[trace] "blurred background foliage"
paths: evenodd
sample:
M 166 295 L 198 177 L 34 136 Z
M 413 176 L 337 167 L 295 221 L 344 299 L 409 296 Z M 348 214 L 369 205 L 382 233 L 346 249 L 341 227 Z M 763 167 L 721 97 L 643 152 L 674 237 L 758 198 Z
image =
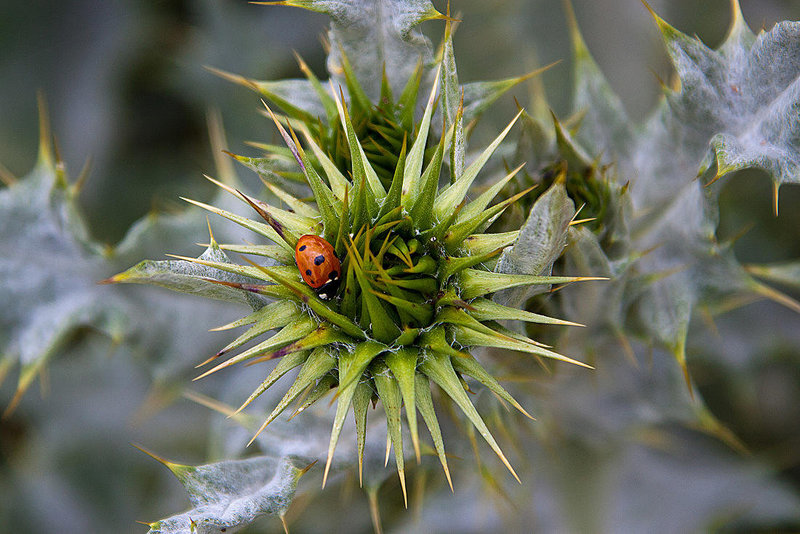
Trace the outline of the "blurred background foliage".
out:
M 207 72 L 206 65 L 264 80 L 302 76 L 291 52 L 295 49 L 317 73 L 324 73 L 323 35 L 327 18 L 299 10 L 251 5 L 242 0 L 70 0 L 33 2 L 4 2 L 0 10 L 0 163 L 17 176 L 25 175 L 35 159 L 37 139 L 36 91 L 45 93 L 60 152 L 73 174 L 91 157 L 92 171 L 80 198 L 92 235 L 101 242 L 117 243 L 134 221 L 151 211 L 182 210 L 178 194 L 206 200 L 213 192 L 201 174 L 215 172 L 206 123 L 209 109 L 220 110 L 231 150 L 247 153 L 243 142 L 273 135 L 252 94 Z M 136 441 L 188 464 L 208 459 L 210 411 L 185 401 L 142 422 L 143 406 L 158 405 L 143 358 L 97 341 L 69 350 L 50 367 L 45 395 L 29 394 L 13 417 L 0 424 L 0 532 L 137 532 L 144 529 L 133 522 L 168 515 L 187 506 L 183 491 L 164 469 L 129 445 Z M 688 360 L 699 390 L 711 410 L 755 453 L 762 454 L 798 492 L 800 484 L 800 320 L 762 302 L 724 315 L 713 328 L 696 323 Z M 557 60 L 564 60 L 539 78 L 557 115 L 565 113 L 569 105 L 569 43 L 560 0 L 454 0 L 451 9 L 464 20 L 454 37 L 460 79 L 465 82 L 514 76 Z M 592 53 L 634 120 L 642 120 L 659 98 L 659 81 L 672 77 L 655 25 L 638 0 L 574 0 L 577 19 Z M 742 262 L 780 261 L 800 257 L 800 187 L 782 188 L 780 216 L 772 216 L 770 182 L 743 173 L 730 177 L 721 194 L 720 238 L 733 237 L 750 228 L 736 243 L 735 252 Z M 652 0 L 653 9 L 674 26 L 714 47 L 722 40 L 729 22 L 728 0 Z M 203 357 L 219 340 L 201 331 L 224 321 L 225 308 L 169 294 L 169 299 L 184 299 L 196 331 L 180 332 Z M 743 15 L 753 29 L 769 28 L 780 19 L 800 20 L 800 4 L 793 0 L 742 0 Z M 610 459 L 584 454 L 585 442 L 576 439 L 573 451 L 565 451 L 560 465 L 541 467 L 543 479 L 560 472 L 567 491 L 583 492 L 580 462 L 605 462 Z M 667 467 L 657 481 L 638 481 L 635 469 L 617 465 L 615 492 L 631 484 L 630 496 L 642 488 L 658 501 L 659 483 L 681 486 L 681 479 L 669 480 Z M 504 97 L 484 118 L 475 134 L 477 147 L 506 123 L 516 107 L 511 97 Z M 433 531 L 446 531 L 437 502 L 454 510 L 486 495 L 461 494 L 451 502 L 446 494 L 426 503 L 424 518 Z M 352 531 L 344 520 L 326 528 L 352 532 L 371 529 L 365 501 L 344 496 L 352 506 Z M 320 528 L 345 500 L 326 499 L 299 530 Z M 412 518 L 386 512 L 399 531 L 412 528 Z M 511 91 L 523 106 L 533 106 L 528 86 Z M 437 44 L 444 27 L 428 22 L 422 29 Z M 639 514 L 657 521 L 673 507 L 666 505 Z M 246 532 L 280 529 L 276 521 L 264 520 Z M 536 392 L 551 387 L 544 383 L 524 398 L 537 406 Z M 639 458 L 639 465 L 659 466 L 657 458 Z M 0 389 L 0 406 L 7 404 L 11 391 Z M 547 532 L 547 513 L 533 510 Z M 532 490 L 534 502 L 552 497 Z M 85 353 L 107 353 L 109 358 L 91 359 Z M 469 531 L 479 526 L 449 525 Z M 192 360 L 175 364 L 189 370 Z M 568 408 L 561 423 L 569 427 Z M 587 526 L 576 519 L 576 532 Z M 631 520 L 626 527 L 647 526 Z M 607 512 L 625 517 L 626 510 Z

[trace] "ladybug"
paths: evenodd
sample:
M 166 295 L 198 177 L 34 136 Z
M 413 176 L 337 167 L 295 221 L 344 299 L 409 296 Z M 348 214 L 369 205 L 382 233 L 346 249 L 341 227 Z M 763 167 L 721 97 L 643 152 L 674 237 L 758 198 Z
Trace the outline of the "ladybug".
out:
M 295 260 L 303 279 L 308 285 L 316 290 L 319 297 L 326 300 L 332 297 L 335 293 L 339 283 L 341 271 L 341 264 L 335 253 L 333 246 L 327 241 L 318 235 L 303 235 L 298 241 L 295 248 Z

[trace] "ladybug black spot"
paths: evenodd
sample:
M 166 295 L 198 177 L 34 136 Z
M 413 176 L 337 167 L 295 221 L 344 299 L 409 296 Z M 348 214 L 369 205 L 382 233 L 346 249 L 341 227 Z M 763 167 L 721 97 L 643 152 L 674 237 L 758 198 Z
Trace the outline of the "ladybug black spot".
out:
M 324 255 L 317 255 L 314 260 L 314 264 L 318 266 L 324 263 L 325 259 Z
M 298 250 L 300 251 L 304 251 L 307 247 L 306 245 L 302 245 Z
M 329 279 L 332 280 L 334 280 L 338 278 L 338 274 L 336 271 L 332 271 L 329 275 Z
M 308 269 L 305 271 L 306 275 L 311 275 L 312 273 L 310 269 Z

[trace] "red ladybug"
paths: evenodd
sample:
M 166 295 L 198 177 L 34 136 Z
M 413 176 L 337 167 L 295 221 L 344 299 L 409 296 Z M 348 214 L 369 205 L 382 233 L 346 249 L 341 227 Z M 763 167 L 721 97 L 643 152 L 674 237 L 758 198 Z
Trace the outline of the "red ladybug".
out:
M 308 285 L 316 290 L 320 298 L 328 299 L 334 295 L 339 283 L 341 271 L 341 266 L 333 247 L 329 242 L 317 235 L 304 235 L 298 240 L 295 250 L 295 260 L 303 279 Z

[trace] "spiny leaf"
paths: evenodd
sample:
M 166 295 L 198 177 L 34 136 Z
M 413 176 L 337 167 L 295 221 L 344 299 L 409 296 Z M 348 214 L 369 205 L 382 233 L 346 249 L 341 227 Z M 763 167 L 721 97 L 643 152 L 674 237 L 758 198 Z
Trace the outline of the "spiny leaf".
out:
M 594 154 L 602 154 L 605 161 L 614 161 L 622 154 L 630 150 L 633 132 L 632 125 L 620 100 L 610 87 L 588 50 L 579 29 L 571 3 L 567 0 L 564 4 L 572 43 L 573 61 L 573 113 L 582 113 L 581 125 L 576 134 L 582 145 L 586 147 Z
M 207 204 L 189 199 L 183 198 L 185 201 L 228 219 L 271 240 L 276 244 L 286 249 L 289 253 L 293 254 L 293 247 L 286 241 L 281 228 L 276 229 L 271 225 L 258 222 L 215 207 Z
M 133 267 L 106 280 L 107 283 L 132 283 L 157 285 L 175 291 L 203 296 L 210 298 L 251 305 L 256 309 L 264 305 L 267 301 L 259 296 L 243 292 L 231 287 L 209 282 L 207 278 L 214 278 L 221 281 L 237 283 L 255 283 L 259 277 L 254 277 L 252 273 L 241 269 L 230 261 L 226 255 L 215 244 L 207 249 L 198 259 L 190 258 L 178 260 L 157 261 L 145 260 Z
M 385 67 L 392 88 L 398 91 L 412 75 L 418 62 L 430 64 L 432 55 L 429 42 L 415 27 L 422 22 L 443 17 L 428 0 L 401 1 L 397 0 L 379 0 L 368 2 L 351 2 L 320 0 L 288 0 L 283 2 L 265 2 L 261 3 L 295 6 L 329 15 L 331 19 L 331 29 L 328 35 L 331 43 L 328 68 L 340 85 L 345 85 L 340 77 L 343 71 L 341 53 L 345 54 L 352 64 L 355 77 L 360 83 L 371 100 L 377 99 L 380 93 L 381 75 Z M 365 19 L 371 23 L 364 24 Z
M 453 210 L 465 197 L 470 187 L 480 171 L 508 133 L 521 114 L 523 112 L 519 112 L 509 124 L 463 173 L 455 182 L 443 190 L 437 197 L 435 205 L 435 210 L 436 216 L 440 219 L 445 218 L 447 214 Z
M 300 124 L 299 126 L 305 138 L 307 146 L 309 146 L 322 167 L 330 185 L 333 194 L 339 201 L 343 201 L 345 197 L 345 190 L 349 187 L 350 183 L 336 166 L 327 156 L 318 145 L 309 131 L 304 125 Z
M 331 238 L 338 227 L 337 222 L 341 214 L 337 207 L 337 203 L 331 190 L 322 181 L 301 147 L 293 131 L 290 138 L 271 110 L 267 107 L 269 113 L 284 140 L 294 155 L 314 195 L 319 210 L 321 214 L 326 237 Z M 287 224 L 274 214 L 270 213 L 280 223 Z M 315 233 L 311 231 L 305 233 Z
M 750 265 L 746 266 L 747 271 L 751 274 L 764 279 L 791 287 L 797 288 L 800 287 L 800 262 L 795 261 L 789 262 L 759 265 Z
M 504 94 L 519 84 L 536 76 L 556 65 L 556 62 L 532 71 L 524 75 L 500 80 L 490 81 L 484 81 L 468 83 L 462 86 L 463 92 L 463 115 L 464 119 L 468 124 L 478 119 L 485 110 L 487 109 Z
M 580 324 L 560 319 L 553 318 L 519 309 L 505 306 L 488 299 L 482 298 L 477 298 L 469 302 L 468 306 L 469 314 L 473 317 L 480 321 L 493 320 L 516 320 L 544 324 L 549 324 L 571 326 L 585 326 Z
M 221 353 L 226 353 L 271 330 L 284 327 L 290 322 L 299 319 L 303 314 L 300 308 L 293 302 L 285 300 L 272 303 L 265 306 L 252 315 L 258 314 L 253 326 L 219 351 Z
M 506 247 L 512 243 L 519 237 L 520 230 L 493 234 L 476 234 L 468 236 L 462 243 L 463 248 L 471 255 L 482 255 L 497 249 Z
M 501 255 L 494 270 L 498 272 L 534 275 L 550 275 L 553 264 L 562 254 L 567 243 L 567 234 L 570 223 L 575 215 L 574 203 L 569 197 L 563 182 L 557 181 L 536 201 L 520 233 L 516 243 Z M 498 298 L 501 303 L 520 308 L 525 300 L 537 292 L 533 288 L 519 288 L 503 292 Z
M 363 148 L 356 134 L 347 109 L 338 96 L 335 99 L 340 116 L 341 123 L 346 132 L 348 144 L 350 151 L 353 175 L 353 183 L 358 184 L 363 178 L 368 183 L 371 195 L 367 196 L 368 201 L 367 206 L 377 206 L 376 199 L 382 198 L 386 195 L 386 191 L 364 153 Z
M 327 93 L 321 83 L 308 66 L 299 54 L 295 51 L 295 57 L 299 66 L 311 85 L 324 108 L 329 123 L 333 123 L 336 119 L 338 113 L 336 107 L 334 100 L 329 93 Z
M 456 341 L 465 346 L 480 346 L 501 348 L 519 351 L 562 361 L 584 367 L 592 369 L 593 367 L 581 362 L 546 349 L 537 344 L 531 340 L 527 342 L 521 341 L 499 333 L 494 335 L 478 331 L 468 327 L 462 326 L 452 326 Z
M 429 379 L 420 373 L 415 374 L 415 388 L 416 404 L 431 435 L 438 456 L 451 490 L 454 491 L 445 453 L 443 440 L 431 396 Z
M 248 398 L 233 414 L 237 414 L 263 393 L 289 371 L 302 364 L 309 358 L 309 351 L 298 351 L 289 354 L 280 359 L 277 364 L 262 383 L 254 390 Z
M 454 29 L 450 19 L 446 21 L 444 40 L 442 47 L 442 101 L 441 105 L 445 132 L 453 128 L 453 135 L 450 153 L 451 183 L 455 181 L 463 173 L 466 148 L 466 144 L 463 121 L 463 114 L 464 110 L 462 97 L 463 93 L 458 78 L 452 37 Z
M 273 102 L 291 117 L 306 122 L 313 122 L 319 114 L 324 112 L 317 94 L 309 80 L 297 79 L 291 79 L 275 81 L 265 81 L 253 80 L 240 75 L 230 73 L 222 70 L 207 66 L 206 69 L 220 77 L 234 83 L 241 85 L 257 92 Z
M 461 209 L 455 221 L 460 222 L 470 219 L 480 214 L 506 185 L 510 180 L 514 178 L 519 171 L 526 165 L 523 163 L 508 173 L 503 179 L 499 180 L 483 193 L 474 200 Z
M 435 223 L 433 211 L 439 180 L 445 144 L 447 143 L 449 135 L 443 135 L 429 163 L 420 180 L 421 184 L 421 188 L 411 209 L 410 214 L 415 226 L 418 230 L 427 230 Z
M 373 392 L 368 380 L 361 380 L 357 386 L 352 401 L 355 421 L 357 440 L 358 472 L 359 470 L 359 486 L 363 486 L 363 467 L 364 451 L 366 435 L 367 412 Z
M 314 331 L 317 327 L 316 322 L 308 316 L 304 315 L 289 324 L 270 338 L 231 358 L 200 375 L 194 380 L 198 380 L 229 366 L 255 357 L 289 344 L 302 338 Z M 217 358 L 225 353 L 223 349 L 210 359 L 209 361 Z
M 800 62 L 800 24 L 793 22 L 779 22 L 770 31 L 754 36 L 746 26 L 737 7 L 732 26 L 725 41 L 718 50 L 709 49 L 697 39 L 685 35 L 654 15 L 671 59 L 681 81 L 680 92 L 668 99 L 672 110 L 686 122 L 685 126 L 696 131 L 696 138 L 710 142 L 715 154 L 716 179 L 734 170 L 755 167 L 765 170 L 779 187 L 782 183 L 800 183 L 800 145 L 797 140 L 800 123 L 796 110 L 800 102 L 800 82 L 797 78 Z
M 262 180 L 267 188 L 282 201 L 288 205 L 293 211 L 302 216 L 310 218 L 320 218 L 320 212 L 315 208 L 299 199 L 275 185 L 265 180 Z
M 456 371 L 473 377 L 499 397 L 513 406 L 528 418 L 534 419 L 497 381 L 493 376 L 486 371 L 474 357 L 469 354 L 466 358 L 451 357 L 451 363 Z
M 386 364 L 389 368 L 397 381 L 406 409 L 406 415 L 408 422 L 413 446 L 418 464 L 420 460 L 420 454 L 416 413 L 415 380 L 418 351 L 414 348 L 404 348 L 397 351 L 388 353 L 385 358 Z
M 249 524 L 262 515 L 284 515 L 295 493 L 298 480 L 305 471 L 297 466 L 298 458 L 259 456 L 242 460 L 230 460 L 199 466 L 185 466 L 162 461 L 179 479 L 187 491 L 193 508 L 186 512 L 150 524 L 150 534 L 176 534 L 188 532 L 193 524 L 202 532 L 234 531 Z
M 441 279 L 445 280 L 449 277 L 465 269 L 487 261 L 500 253 L 502 249 L 497 249 L 481 255 L 473 255 L 462 257 L 449 256 L 445 257 L 443 266 L 440 272 Z
M 386 415 L 387 423 L 387 432 L 394 450 L 397 469 L 404 498 L 404 503 L 407 508 L 407 495 L 405 477 L 401 420 L 401 406 L 402 400 L 399 384 L 384 361 L 374 361 L 371 367 L 373 378 Z
M 337 363 L 336 358 L 327 347 L 319 347 L 314 349 L 305 362 L 293 384 L 266 420 L 255 434 L 248 444 L 252 443 L 265 428 L 288 407 L 289 404 L 293 401 L 307 388 L 331 370 Z
M 466 268 L 459 276 L 462 298 L 469 299 L 498 291 L 503 289 L 525 285 L 546 285 L 570 283 L 580 281 L 605 280 L 604 278 L 598 277 L 541 276 L 499 273 Z
M 404 166 L 402 197 L 405 205 L 409 205 L 413 206 L 419 193 L 420 187 L 419 183 L 421 179 L 424 153 L 427 142 L 431 120 L 435 106 L 435 99 L 439 81 L 440 69 L 436 73 L 435 80 L 429 96 L 423 116 L 418 128 L 418 132 L 409 152 Z
M 351 402 L 360 378 L 372 360 L 387 348 L 384 344 L 368 341 L 357 344 L 353 351 L 343 351 L 339 353 L 338 361 L 340 382 L 337 398 L 337 409 L 330 440 L 327 459 L 322 483 L 323 489 L 326 483 L 335 448 L 337 444 L 346 414 L 350 407 Z
M 451 364 L 448 356 L 434 352 L 425 354 L 420 363 L 420 370 L 433 381 L 437 383 L 460 408 L 508 469 L 517 481 L 522 483 L 508 461 L 465 392 Z
M 403 185 L 404 170 L 406 160 L 407 138 L 404 136 L 402 145 L 392 182 L 391 182 L 389 191 L 383 200 L 378 216 L 379 222 L 389 213 L 396 209 L 401 208 L 401 197 Z
M 496 218 L 500 216 L 505 209 L 519 200 L 532 190 L 535 186 L 527 189 L 485 210 L 472 218 L 456 224 L 449 229 L 445 235 L 445 246 L 449 253 L 456 250 L 466 237 L 474 232 L 480 232 L 490 225 Z
M 287 248 L 276 245 L 248 245 L 224 244 L 219 244 L 219 248 L 224 251 L 232 252 L 240 254 L 250 255 L 254 255 L 271 258 L 280 263 L 291 265 L 294 261 L 294 257 Z

